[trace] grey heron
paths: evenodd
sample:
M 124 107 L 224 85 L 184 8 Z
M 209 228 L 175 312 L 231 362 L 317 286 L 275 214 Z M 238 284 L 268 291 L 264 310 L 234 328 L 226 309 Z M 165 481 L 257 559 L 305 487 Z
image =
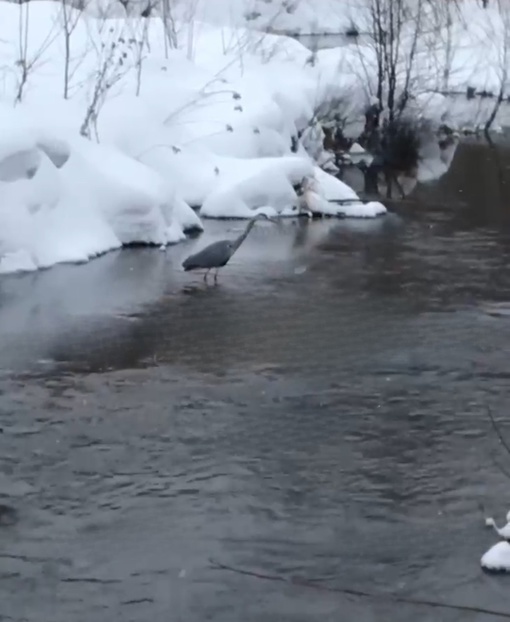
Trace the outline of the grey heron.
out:
M 211 269 L 216 269 L 215 276 L 215 283 L 217 279 L 219 269 L 225 266 L 249 234 L 258 219 L 263 218 L 272 222 L 276 222 L 276 220 L 263 214 L 256 214 L 248 223 L 244 231 L 240 236 L 233 240 L 222 240 L 214 242 L 195 254 L 191 255 L 181 264 L 185 271 L 201 270 L 205 269 L 204 279 L 207 283 L 207 277 Z

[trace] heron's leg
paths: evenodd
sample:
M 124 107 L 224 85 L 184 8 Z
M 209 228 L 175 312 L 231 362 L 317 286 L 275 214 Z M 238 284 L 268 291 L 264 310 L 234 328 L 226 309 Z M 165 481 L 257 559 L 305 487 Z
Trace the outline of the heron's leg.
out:
M 216 284 L 217 280 L 219 271 L 219 268 L 216 268 L 215 274 L 214 277 L 214 281 Z
M 207 277 L 210 271 L 210 269 L 209 269 L 205 271 L 204 276 L 204 282 L 207 282 Z

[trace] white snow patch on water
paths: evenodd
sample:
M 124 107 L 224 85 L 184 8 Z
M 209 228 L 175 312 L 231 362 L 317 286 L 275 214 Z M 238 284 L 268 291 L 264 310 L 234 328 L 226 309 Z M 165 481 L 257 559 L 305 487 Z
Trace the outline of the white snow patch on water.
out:
M 510 571 L 510 544 L 505 541 L 503 542 L 499 542 L 491 547 L 481 558 L 481 564 L 484 569 L 495 571 Z

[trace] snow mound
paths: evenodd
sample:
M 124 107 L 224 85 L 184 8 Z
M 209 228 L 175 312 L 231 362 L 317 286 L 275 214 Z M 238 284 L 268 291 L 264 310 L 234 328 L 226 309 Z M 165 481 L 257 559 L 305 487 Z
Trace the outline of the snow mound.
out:
M 197 224 L 192 210 L 181 201 L 177 201 L 167 191 L 163 179 L 155 172 L 111 147 L 96 144 L 76 136 L 66 143 L 48 136 L 43 140 L 39 131 L 31 132 L 20 111 L 9 110 L 5 116 L 10 118 L 8 138 L 0 137 L 0 151 L 4 156 L 3 162 L 9 162 L 4 170 L 4 180 L 0 182 L 0 273 L 31 270 L 48 267 L 61 262 L 83 262 L 100 254 L 130 243 L 169 244 L 181 240 L 184 236 L 182 222 L 187 228 Z M 19 156 L 21 152 L 35 154 L 29 157 Z
M 373 218 L 387 213 L 387 209 L 381 202 L 372 201 L 367 203 L 346 205 L 342 206 L 342 212 L 345 217 L 356 218 Z
M 349 151 L 350 154 L 356 155 L 365 154 L 366 152 L 364 148 L 359 145 L 359 143 L 355 142 L 351 147 Z
M 374 218 L 387 212 L 385 206 L 378 202 L 363 203 L 354 190 L 341 181 L 315 166 L 313 178 L 309 179 L 305 185 L 304 200 L 309 210 L 314 214 L 334 216 L 348 218 Z
M 0 182 L 10 182 L 20 179 L 30 179 L 34 177 L 42 161 L 41 156 L 46 155 L 55 167 L 59 168 L 67 162 L 70 154 L 68 144 L 64 141 L 48 135 L 41 130 L 31 126 L 20 114 L 16 114 L 12 108 L 0 102 Z
M 182 230 L 176 239 L 173 229 L 169 230 L 173 208 L 166 194 L 163 180 L 152 170 L 111 147 L 96 144 L 80 139 L 76 144 L 76 158 L 73 162 L 77 176 L 81 171 L 81 176 L 90 175 L 94 204 L 109 225 L 121 244 L 144 243 L 157 245 L 176 242 L 184 237 Z
M 289 156 L 280 158 L 270 158 L 253 160 L 248 163 L 223 163 L 224 172 L 219 185 L 206 199 L 201 207 L 200 215 L 207 218 L 251 218 L 260 212 L 270 216 L 295 216 L 303 214 L 359 218 L 373 218 L 387 212 L 382 204 L 374 202 L 363 204 L 356 193 L 350 187 L 313 164 L 309 158 L 303 157 Z M 298 196 L 296 189 L 302 186 L 304 190 L 302 196 Z
M 314 167 L 314 171 L 315 185 L 320 191 L 324 198 L 329 201 L 342 201 L 350 199 L 359 200 L 359 198 L 355 191 L 343 182 L 322 170 L 318 167 Z
M 270 158 L 255 160 L 240 165 L 231 163 L 217 189 L 212 192 L 206 199 L 200 211 L 201 215 L 208 218 L 252 218 L 262 207 L 266 215 L 287 215 L 289 211 L 298 213 L 298 198 L 293 186 L 301 183 L 306 176 L 313 173 L 313 165 L 308 159 L 290 156 L 282 158 Z M 272 213 L 266 213 L 269 206 Z

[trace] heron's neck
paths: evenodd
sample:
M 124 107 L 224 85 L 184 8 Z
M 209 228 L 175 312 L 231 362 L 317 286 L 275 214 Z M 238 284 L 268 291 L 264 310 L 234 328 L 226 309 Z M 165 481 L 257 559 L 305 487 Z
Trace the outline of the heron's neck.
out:
M 233 246 L 233 251 L 231 252 L 235 252 L 240 246 L 249 234 L 255 223 L 255 220 L 250 220 L 250 221 L 246 227 L 245 231 L 240 235 L 234 243 Z

